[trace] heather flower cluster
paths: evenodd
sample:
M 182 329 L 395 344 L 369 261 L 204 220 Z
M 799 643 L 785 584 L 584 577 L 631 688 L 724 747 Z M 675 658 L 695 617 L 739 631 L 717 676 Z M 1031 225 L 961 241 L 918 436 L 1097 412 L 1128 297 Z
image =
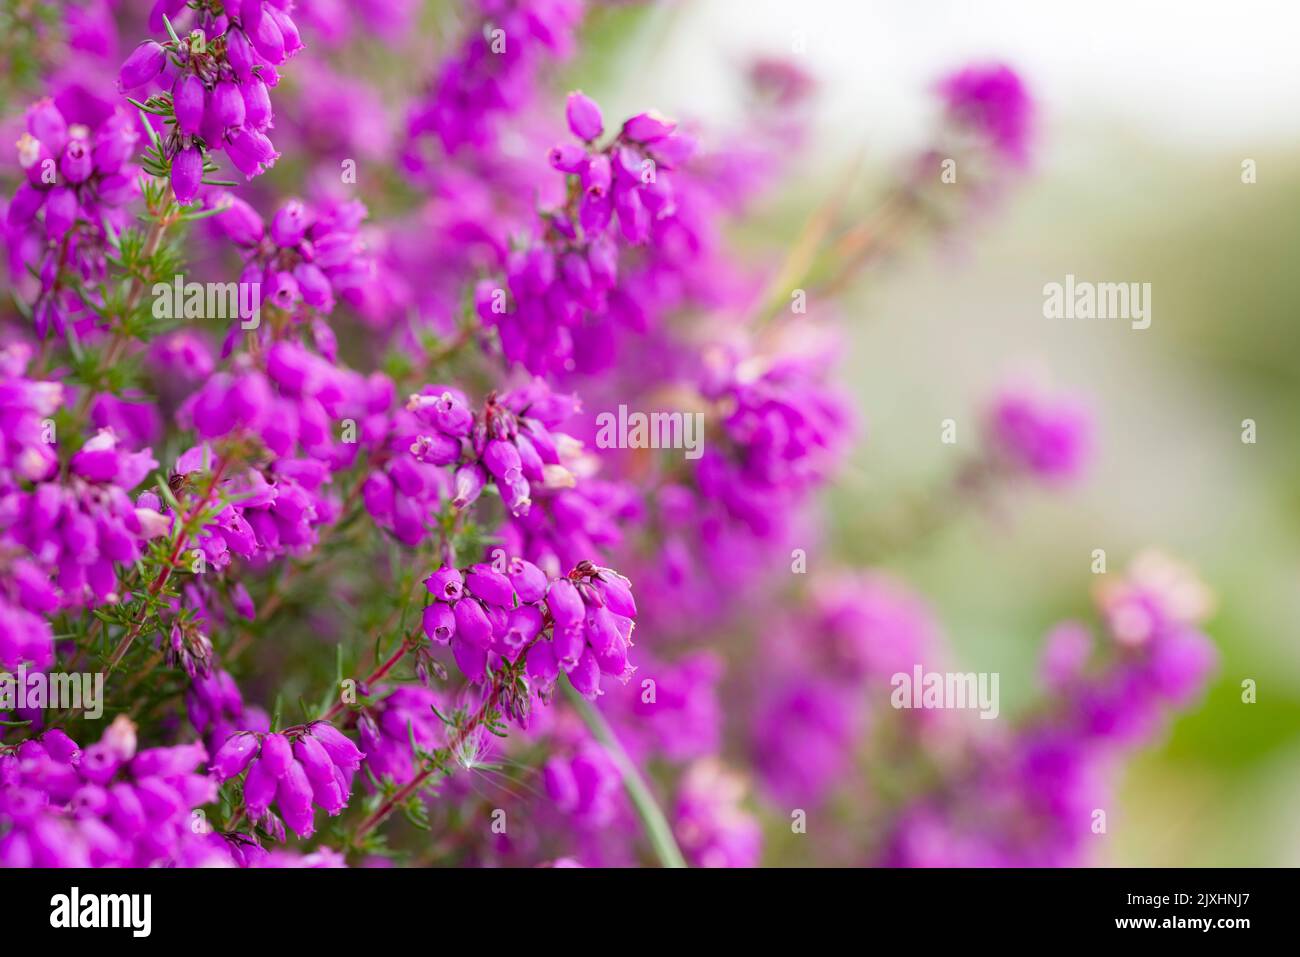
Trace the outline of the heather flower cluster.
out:
M 211 154 L 224 151 L 233 165 L 249 180 L 271 168 L 280 155 L 264 132 L 275 124 L 269 89 L 279 84 L 278 68 L 305 45 L 291 15 L 292 3 L 249 0 L 227 6 L 200 4 L 191 23 L 181 22 L 181 29 L 190 31 L 181 38 L 167 20 L 172 38 L 162 43 L 147 39 L 138 45 L 122 65 L 118 81 L 123 92 L 136 92 L 158 86 L 166 91 L 153 115 L 166 119 L 167 125 L 159 159 L 169 164 L 172 190 L 178 203 L 188 205 L 197 195 Z M 161 3 L 163 16 L 181 14 L 186 3 Z
M 367 211 L 360 201 L 341 202 L 332 208 L 312 209 L 296 198 L 284 203 L 274 214 L 269 229 L 260 215 L 243 199 L 228 194 L 211 197 L 213 208 L 223 210 L 215 219 L 216 225 L 239 248 L 245 263 L 239 282 L 258 286 L 260 300 L 292 316 L 311 310 L 320 315 L 329 315 L 338 300 L 356 296 L 373 275 L 374 267 L 358 231 Z M 242 321 L 253 317 L 240 315 Z
M 677 123 L 652 112 L 635 115 L 602 147 L 595 144 L 605 133 L 603 115 L 595 102 L 580 92 L 570 93 L 566 113 L 571 134 L 582 143 L 563 143 L 549 151 L 550 166 L 567 177 L 566 198 L 562 207 L 545 213 L 531 247 L 514 251 L 507 259 L 505 277 L 510 296 L 488 279 L 478 283 L 476 305 L 483 321 L 497 329 L 504 357 L 536 373 L 556 373 L 575 368 L 578 348 L 593 348 L 575 341 L 575 333 L 584 325 L 589 312 L 606 313 L 617 280 L 621 245 L 641 246 L 668 231 L 660 222 L 673 218 L 676 208 L 671 171 L 685 162 L 694 150 L 694 139 L 677 132 Z M 610 332 L 589 332 L 597 338 Z
M 990 442 L 1007 469 L 1049 482 L 1066 481 L 1079 476 L 1086 465 L 1091 435 L 1091 419 L 1085 404 L 1074 396 L 1045 396 L 1040 389 L 1017 383 L 1007 385 L 994 400 L 988 413 Z
M 1156 551 L 1137 556 L 1124 579 L 1101 590 L 1096 599 L 1106 627 L 1100 641 L 1083 622 L 1062 622 L 1048 634 L 1040 665 L 1049 700 L 1043 714 L 1018 727 L 1002 740 L 988 744 L 979 761 L 952 768 L 942 786 L 901 811 L 883 855 L 887 864 L 909 866 L 1066 866 L 1086 856 L 1097 809 L 1112 805 L 1112 783 L 1108 771 L 1122 755 L 1156 737 L 1171 714 L 1192 704 L 1201 693 L 1219 657 L 1211 640 L 1198 627 L 1209 610 L 1207 590 L 1187 568 Z
M 247 771 L 243 784 L 244 809 L 251 820 L 261 822 L 269 829 L 276 826 L 270 814 L 272 803 L 284 824 L 300 837 L 310 837 L 315 831 L 313 805 L 336 817 L 346 806 L 352 789 L 352 779 L 364 756 L 352 741 L 327 722 L 318 722 L 306 727 L 276 734 L 236 733 L 227 738 L 213 757 L 211 772 L 217 781 L 226 781 Z
M 39 288 L 29 302 L 36 333 L 43 337 L 53 332 L 62 335 L 70 324 L 85 329 L 94 317 L 77 292 L 76 281 L 93 284 L 106 278 L 109 235 L 123 228 L 129 220 L 128 206 L 140 195 L 134 156 L 139 135 L 128 107 L 100 96 L 81 84 L 68 84 L 54 96 L 45 96 L 27 108 L 25 130 L 17 140 L 17 162 L 23 175 L 9 202 L 4 223 L 10 270 L 26 286 L 34 276 Z
M 636 609 L 629 581 L 610 569 L 583 563 L 564 577 L 549 581 L 539 567 L 516 556 L 503 571 L 483 562 L 462 571 L 444 566 L 424 581 L 434 600 L 423 612 L 423 628 L 430 641 L 450 645 L 456 663 L 470 682 L 482 683 L 489 667 L 500 659 L 513 664 L 522 657 L 531 688 L 547 699 L 561 672 L 579 694 L 593 699 L 599 695 L 602 674 L 627 682 L 636 669 L 627 662 Z
M 135 729 L 128 721 L 117 720 L 95 744 L 83 748 L 57 728 L 0 751 L 0 812 L 7 827 L 0 841 L 0 865 L 7 867 L 82 867 L 221 866 L 230 863 L 219 844 L 208 841 L 203 828 L 192 828 L 193 812 L 215 799 L 216 783 L 202 772 L 206 752 L 201 743 L 139 749 Z
M 24 480 L 34 482 L 49 479 L 58 469 L 58 458 L 53 448 L 44 438 L 47 422 L 64 401 L 63 388 L 59 383 L 28 379 L 25 374 L 32 357 L 32 349 L 24 343 L 16 343 L 4 349 L 0 356 L 5 372 L 0 410 L 6 426 L 0 451 L 0 472 L 6 485 Z
M 464 150 L 484 150 L 493 145 L 501 118 L 522 112 L 534 101 L 536 75 L 549 63 L 568 57 L 574 49 L 574 32 L 582 17 L 583 0 L 473 0 L 466 4 L 470 27 L 462 44 L 447 57 L 422 98 L 413 105 L 408 120 L 408 135 L 414 142 L 427 135 L 436 135 L 443 149 L 451 155 Z
M 77 708 L 0 704 L 0 865 L 15 866 L 355 867 L 400 864 L 754 867 L 786 852 L 792 815 L 820 816 L 795 842 L 802 861 L 841 864 L 1075 864 L 1087 860 L 1087 817 L 1124 759 L 1195 702 L 1215 671 L 1208 590 L 1173 560 L 1147 553 L 1097 591 L 1098 626 L 1067 622 L 1051 631 L 1043 657 L 1041 706 L 994 729 L 889 707 L 895 673 L 958 665 L 926 595 L 896 567 L 961 517 L 979 522 L 1022 495 L 1067 495 L 1086 480 L 1100 436 L 1086 400 L 1010 381 L 995 389 L 960 456 L 916 502 L 857 502 L 858 561 L 841 562 L 825 492 L 857 487 L 852 455 L 872 410 L 856 410 L 837 367 L 857 317 L 837 297 L 911 237 L 948 228 L 1018 176 L 1033 152 L 1036 108 L 1023 80 L 1006 65 L 964 67 L 938 84 L 940 126 L 880 201 L 881 221 L 838 194 L 800 235 L 771 239 L 754 213 L 798 173 L 817 81 L 801 64 L 763 55 L 741 73 L 750 107 L 734 130 L 646 109 L 615 117 L 563 81 L 589 11 L 579 0 L 468 0 L 430 32 L 416 3 L 160 0 L 147 18 L 133 2 L 67 12 L 66 52 L 7 113 L 17 149 L 0 168 L 4 254 L 13 295 L 0 302 L 0 672 L 104 674 L 106 728 Z M 940 149 L 970 157 L 974 186 L 941 194 L 917 175 Z M 653 424 L 644 441 L 601 434 L 599 415 L 629 408 Z M 159 296 L 193 287 L 193 305 L 160 315 Z M 211 308 L 228 290 L 255 290 L 230 316 Z
M 103 429 L 87 440 L 69 462 L 70 476 L 64 481 L 42 482 L 29 492 L 16 491 L 10 498 L 12 509 L 8 535 L 46 569 L 63 603 L 70 605 L 95 604 L 116 599 L 117 565 L 133 563 L 140 555 L 143 542 L 157 532 L 157 512 L 133 504 L 127 494 L 156 463 L 148 451 L 130 452 L 122 449 L 111 431 Z
M 427 385 L 386 418 L 378 409 L 378 401 L 391 403 L 391 386 L 384 380 L 371 384 L 378 400 L 368 431 L 377 447 L 372 461 L 378 466 L 367 475 L 362 491 L 366 507 L 373 519 L 405 544 L 417 544 L 427 536 L 430 512 L 444 502 L 457 512 L 471 508 L 487 488 L 495 491 L 509 516 L 528 517 L 535 497 L 574 486 L 574 477 L 566 466 L 579 453 L 581 444 L 565 433 L 551 430 L 578 407 L 574 397 L 554 393 L 541 381 L 501 394 L 489 393 L 480 413 L 472 412 L 467 394 L 454 387 Z
M 1020 76 L 1005 64 L 980 64 L 962 69 L 947 77 L 938 86 L 951 120 L 959 126 L 986 140 L 997 153 L 1016 165 L 1022 165 L 1028 160 L 1034 111 L 1031 98 Z

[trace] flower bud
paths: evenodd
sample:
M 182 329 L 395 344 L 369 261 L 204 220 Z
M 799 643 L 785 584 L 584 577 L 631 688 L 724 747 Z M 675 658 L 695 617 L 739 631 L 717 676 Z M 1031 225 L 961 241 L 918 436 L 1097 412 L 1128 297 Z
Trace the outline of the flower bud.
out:
M 476 599 L 464 598 L 454 604 L 453 610 L 456 628 L 455 635 L 457 639 L 480 649 L 488 648 L 492 635 L 492 626 L 483 608 Z
M 226 146 L 226 150 L 233 164 L 250 180 L 272 166 L 280 155 L 267 137 L 256 131 L 245 128 L 235 135 Z
M 505 505 L 513 517 L 521 517 L 527 515 L 531 507 L 530 488 L 528 480 L 523 476 L 522 471 L 514 473 L 506 479 L 498 479 L 497 485 Z
M 551 642 L 544 640 L 535 643 L 529 648 L 526 658 L 525 671 L 534 688 L 543 690 L 549 688 L 557 678 L 559 671 L 556 660 L 554 648 Z
M 229 193 L 223 193 L 213 201 L 226 205 L 226 210 L 214 217 L 216 225 L 236 244 L 249 246 L 258 244 L 263 237 L 265 229 L 262 217 L 244 200 Z
M 326 311 L 332 311 L 334 304 L 334 299 L 332 287 L 328 278 L 315 264 L 300 261 L 293 269 L 293 274 L 305 302 L 310 306 Z
M 586 167 L 588 163 L 588 154 L 582 147 L 571 143 L 559 144 L 552 148 L 548 155 L 548 161 L 553 168 L 562 172 L 572 174 L 581 173 Z
M 543 599 L 546 595 L 547 581 L 545 574 L 538 566 L 521 558 L 511 558 L 507 571 L 510 581 L 521 602 L 532 604 Z
M 284 37 L 274 18 L 264 15 L 257 17 L 256 24 L 250 26 L 249 39 L 255 51 L 272 65 L 283 63 L 286 58 Z
M 654 111 L 649 111 L 632 117 L 623 124 L 623 136 L 632 141 L 643 143 L 654 143 L 667 137 L 675 131 L 677 124 Z
M 595 656 L 588 648 L 583 653 L 577 664 L 568 674 L 571 685 L 582 695 L 590 700 L 594 700 L 600 693 L 600 672 Z
M 128 91 L 143 85 L 158 76 L 166 65 L 167 59 L 166 50 L 159 44 L 151 40 L 146 40 L 135 48 L 121 67 L 119 81 L 122 91 Z
M 195 74 L 187 72 L 178 79 L 172 91 L 174 113 L 177 121 L 177 128 L 185 135 L 196 135 L 202 126 L 205 108 L 205 91 L 203 83 Z
M 263 817 L 276 793 L 278 778 L 266 769 L 262 760 L 258 758 L 250 764 L 244 786 L 244 800 L 246 812 L 251 820 L 256 821 Z
M 508 481 L 515 475 L 520 473 L 522 464 L 519 453 L 513 443 L 500 439 L 493 439 L 487 443 L 483 456 L 483 464 L 492 475 L 498 479 Z
M 139 797 L 132 786 L 124 783 L 117 783 L 108 788 L 108 818 L 113 830 L 123 837 L 132 837 L 144 830 L 147 824 L 147 818 Z
M 628 580 L 609 569 L 604 569 L 595 581 L 595 588 L 605 602 L 605 605 L 613 614 L 635 619 L 637 611 Z
M 486 673 L 486 666 L 487 654 L 485 649 L 473 645 L 464 641 L 458 633 L 450 642 L 454 658 L 460 670 L 471 683 L 478 683 L 484 680 Z
M 82 183 L 93 173 L 93 160 L 89 146 L 84 139 L 73 139 L 69 143 L 60 162 L 60 170 L 66 180 L 74 184 Z
M 327 722 L 317 722 L 310 726 L 309 733 L 320 742 L 335 765 L 346 770 L 355 770 L 365 756 L 351 740 Z
M 309 225 L 305 206 L 300 200 L 289 200 L 277 212 L 272 222 L 271 235 L 278 246 L 285 248 L 295 246 L 301 242 Z
M 218 749 L 208 770 L 221 782 L 234 777 L 244 771 L 258 751 L 258 740 L 254 734 L 241 733 L 230 736 Z
M 216 84 L 213 90 L 211 107 L 216 117 L 216 121 L 223 129 L 243 126 L 245 119 L 245 105 L 243 95 L 236 84 L 228 80 L 222 80 Z
M 456 626 L 454 613 L 449 605 L 441 602 L 436 602 L 423 609 L 423 629 L 429 640 L 439 644 L 447 644 L 456 631 Z
M 33 137 L 48 150 L 51 156 L 61 154 L 65 148 L 69 138 L 69 127 L 64 115 L 52 99 L 44 96 L 30 107 L 26 116 L 28 130 Z
M 464 580 L 459 570 L 445 565 L 428 578 L 423 581 L 429 593 L 441 601 L 453 602 L 459 600 L 464 592 Z
M 453 500 L 453 506 L 458 509 L 465 509 L 478 498 L 486 481 L 486 475 L 483 469 L 476 464 L 468 464 L 459 468 L 455 475 L 455 496 Z
M 304 46 L 297 27 L 289 15 L 282 9 L 273 5 L 268 5 L 265 9 L 265 13 L 273 19 L 283 39 L 283 47 L 286 58 L 290 57 Z
M 599 108 L 595 101 L 579 91 L 574 91 L 569 94 L 566 105 L 566 118 L 571 132 L 581 140 L 590 141 L 599 137 L 603 131 L 603 119 Z
M 50 190 L 45 205 L 45 221 L 47 237 L 52 240 L 59 240 L 66 234 L 76 220 L 79 209 L 79 205 L 76 194 L 68 187 L 60 186 Z
M 495 570 L 490 564 L 480 563 L 471 567 L 466 576 L 465 584 L 468 591 L 473 595 L 492 605 L 510 608 L 514 605 L 514 590 L 507 576 Z
M 295 758 L 305 770 L 308 780 L 314 784 L 321 781 L 333 781 L 335 765 L 319 740 L 308 734 L 299 736 L 293 743 L 293 750 Z
M 612 614 L 604 607 L 589 608 L 585 623 L 585 636 L 592 647 L 598 654 L 607 652 L 612 645 L 618 640 L 619 635 L 617 626 Z
M 586 643 L 582 628 L 577 625 L 560 626 L 556 625 L 553 632 L 553 649 L 556 662 L 559 668 L 567 673 L 573 670 L 577 665 L 586 648 Z
M 616 635 L 614 641 L 603 651 L 595 651 L 595 658 L 599 669 L 601 673 L 614 677 L 625 683 L 635 670 L 628 665 L 627 645 L 620 636 Z
M 551 583 L 546 596 L 547 605 L 558 629 L 582 624 L 585 618 L 586 610 L 578 591 L 568 579 L 557 579 Z
M 182 150 L 173 158 L 172 165 L 171 182 L 177 203 L 183 206 L 192 202 L 196 195 L 203 175 L 203 157 L 199 148 L 192 145 Z
M 12 229 L 23 227 L 30 223 L 47 199 L 47 192 L 36 188 L 27 182 L 22 182 L 18 187 L 10 203 L 6 219 L 7 225 Z
M 276 804 L 286 824 L 290 828 L 301 838 L 310 837 L 314 832 L 314 816 L 312 808 L 312 787 L 303 767 L 299 762 L 291 760 L 277 786 L 276 795 Z
M 254 62 L 253 52 L 246 34 L 244 30 L 233 27 L 227 31 L 226 38 L 227 42 L 226 55 L 234 73 L 241 82 L 248 82 L 252 74 Z
M 529 480 L 541 483 L 545 481 L 544 464 L 533 442 L 522 432 L 515 436 L 514 443 L 520 458 L 523 477 Z
M 273 111 L 267 87 L 260 77 L 254 76 L 244 81 L 240 88 L 244 104 L 244 122 L 255 130 L 262 131 L 273 126 Z
M 75 742 L 64 732 L 56 728 L 48 731 L 41 737 L 41 743 L 45 748 L 48 755 L 53 759 L 61 763 L 71 763 L 80 757 L 81 751 Z
M 460 459 L 461 447 L 460 441 L 439 432 L 419 435 L 410 447 L 411 454 L 419 461 L 429 465 L 440 466 L 450 465 Z
M 260 759 L 264 771 L 278 778 L 284 774 L 293 759 L 292 749 L 288 738 L 282 734 L 276 733 L 267 735 L 263 738 Z

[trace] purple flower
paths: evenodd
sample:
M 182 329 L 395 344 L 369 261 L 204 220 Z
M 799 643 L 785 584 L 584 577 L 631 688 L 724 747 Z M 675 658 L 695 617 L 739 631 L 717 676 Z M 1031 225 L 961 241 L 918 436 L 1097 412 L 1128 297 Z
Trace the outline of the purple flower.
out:
M 568 57 L 582 10 L 580 0 L 476 0 L 470 6 L 466 35 L 454 54 L 445 61 L 431 86 L 427 101 L 417 104 L 408 119 L 408 136 L 414 143 L 428 134 L 435 134 L 445 152 L 484 151 L 495 144 L 498 128 L 504 115 L 522 110 L 534 100 L 535 78 L 545 64 Z
M 187 205 L 195 199 L 203 174 L 203 157 L 201 151 L 194 145 L 180 151 L 172 160 L 171 184 L 178 204 Z
M 567 97 L 566 116 L 569 127 L 574 136 L 585 141 L 596 140 L 603 132 L 603 121 L 599 107 L 595 102 L 580 91 L 573 91 Z
M 454 613 L 448 605 L 437 602 L 426 607 L 422 613 L 423 629 L 429 639 L 439 644 L 447 644 L 456 631 L 456 625 Z
M 62 732 L 52 731 L 24 743 L 15 757 L 8 747 L 0 756 L 0 821 L 5 827 L 0 839 L 0 867 L 102 867 L 217 866 L 230 863 L 230 855 L 193 828 L 193 811 L 217 799 L 216 782 L 194 769 L 207 757 L 201 745 L 135 751 L 135 726 L 121 716 L 107 729 L 99 743 L 83 750 Z
M 335 765 L 349 772 L 356 770 L 365 756 L 352 741 L 327 722 L 319 722 L 308 726 L 309 733 L 319 741 Z
M 969 66 L 946 77 L 939 83 L 939 91 L 946 102 L 948 113 L 954 122 L 973 131 L 987 140 L 1000 155 L 1017 165 L 1023 165 L 1027 160 L 1033 113 L 1033 104 L 1021 79 L 1013 70 L 1001 63 L 984 66 Z
M 463 598 L 455 603 L 453 609 L 455 624 L 455 637 L 459 643 L 466 643 L 481 650 L 489 647 L 492 635 L 492 625 L 482 604 L 477 600 L 470 598 Z
M 412 742 L 424 749 L 431 751 L 445 744 L 446 736 L 443 723 L 434 715 L 434 708 L 443 711 L 448 703 L 424 686 L 402 686 L 390 692 L 373 707 L 359 724 L 366 751 L 365 761 L 369 772 L 379 779 L 386 779 L 399 784 L 407 783 L 416 775 L 418 759 L 411 746 Z
M 1083 403 L 1072 397 L 1049 397 L 1036 390 L 1021 386 L 1008 386 L 993 402 L 989 415 L 991 437 L 996 451 L 1011 467 L 1047 481 L 1069 481 L 1080 476 L 1089 459 L 1092 419 Z
M 202 81 L 193 73 L 184 73 L 177 81 L 173 89 L 173 110 L 177 120 L 177 127 L 183 134 L 190 135 L 198 133 L 203 123 L 205 108 L 205 91 Z
M 227 129 L 243 126 L 245 121 L 245 107 L 244 96 L 237 85 L 228 79 L 217 83 L 211 93 L 211 108 L 216 123 L 220 126 L 223 132 Z
M 635 142 L 646 144 L 655 143 L 666 138 L 674 132 L 677 125 L 675 121 L 667 119 L 654 111 L 634 115 L 623 124 L 623 135 L 628 139 Z
M 510 608 L 514 606 L 515 594 L 509 578 L 494 569 L 490 564 L 481 563 L 470 567 L 465 574 L 465 586 L 468 592 L 488 604 Z
M 122 66 L 119 77 L 120 86 L 124 90 L 132 90 L 141 86 L 158 76 L 166 65 L 167 59 L 166 52 L 162 46 L 150 39 L 140 43 L 132 52 Z
M 221 781 L 227 780 L 243 772 L 258 752 L 259 744 L 255 735 L 247 733 L 238 733 L 229 737 L 216 753 L 210 771 Z
M 283 734 L 268 734 L 262 740 L 260 759 L 263 765 L 263 770 L 278 779 L 285 774 L 293 759 L 291 743 Z
M 440 601 L 455 602 L 463 595 L 464 577 L 458 569 L 444 566 L 424 581 L 428 592 Z

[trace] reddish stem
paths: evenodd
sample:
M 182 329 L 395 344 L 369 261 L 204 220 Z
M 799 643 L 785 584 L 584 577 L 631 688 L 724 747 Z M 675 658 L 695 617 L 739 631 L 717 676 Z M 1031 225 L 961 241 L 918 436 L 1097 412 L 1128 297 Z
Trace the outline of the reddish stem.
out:
M 378 809 L 360 825 L 353 838 L 354 842 L 359 840 L 385 820 L 394 809 L 419 790 L 432 775 L 442 769 L 440 764 L 423 771 L 395 793 Z M 499 679 L 494 678 L 491 693 L 465 726 L 459 730 L 448 743 L 446 750 L 450 756 L 456 754 L 470 734 L 483 724 L 489 714 L 496 706 L 501 690 Z
M 381 679 L 389 673 L 413 646 L 412 641 L 414 632 L 405 637 L 395 652 L 369 675 L 363 679 L 362 684 L 368 686 Z M 330 721 L 340 713 L 345 707 L 344 701 L 340 700 L 323 716 L 319 720 Z

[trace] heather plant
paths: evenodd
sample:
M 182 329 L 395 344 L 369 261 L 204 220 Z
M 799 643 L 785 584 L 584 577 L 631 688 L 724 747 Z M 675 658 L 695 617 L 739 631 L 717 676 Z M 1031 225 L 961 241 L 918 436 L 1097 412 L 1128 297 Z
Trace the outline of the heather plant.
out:
M 966 65 L 936 83 L 938 128 L 868 213 L 834 191 L 782 248 L 741 253 L 735 235 L 796 166 L 814 81 L 794 61 L 760 58 L 746 76 L 754 106 L 743 130 L 723 130 L 646 107 L 622 118 L 562 81 L 600 4 L 568 0 L 471 0 L 430 14 L 413 3 L 295 4 L 290 0 L 67 3 L 57 24 L 39 4 L 24 27 L 47 41 L 3 87 L 18 146 L 3 168 L 8 291 L 0 319 L 0 668 L 106 674 L 104 726 L 73 708 L 0 698 L 0 859 L 6 866 L 364 866 L 378 863 L 755 866 L 769 841 L 806 835 L 805 861 L 861 864 L 1072 864 L 1084 862 L 1121 759 L 1194 702 L 1215 664 L 1204 586 L 1167 558 L 1143 556 L 1098 594 L 1099 626 L 1065 623 L 1047 637 L 1040 706 L 989 728 L 948 711 L 890 707 L 892 676 L 958 666 L 925 596 L 884 569 L 836 566 L 818 500 L 867 431 L 836 379 L 847 315 L 828 321 L 844 288 L 917 243 L 975 229 L 1033 161 L 1034 97 L 1008 65 Z M 1066 495 L 1099 441 L 1085 401 L 1014 381 L 992 395 L 978 442 L 941 491 L 901 512 L 874 540 L 881 562 L 924 544 L 960 511 L 982 512 L 1006 494 Z M 596 442 L 598 414 L 623 407 L 703 422 L 698 457 L 650 441 Z M 437 54 L 366 72 L 348 67 L 436 16 Z M 963 157 L 962 190 L 945 189 L 942 158 Z

